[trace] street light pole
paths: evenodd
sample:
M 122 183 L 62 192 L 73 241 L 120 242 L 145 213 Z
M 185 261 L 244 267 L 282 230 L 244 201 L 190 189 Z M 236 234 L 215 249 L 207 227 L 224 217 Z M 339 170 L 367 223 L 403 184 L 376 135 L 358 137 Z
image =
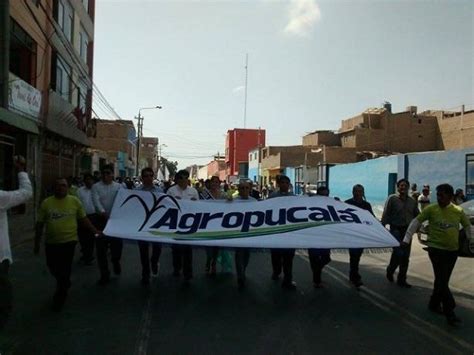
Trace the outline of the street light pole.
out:
M 144 117 L 142 116 L 141 115 L 141 111 L 144 110 L 158 109 L 162 109 L 162 106 L 156 106 L 152 107 L 148 107 L 140 108 L 137 117 L 134 118 L 138 120 L 137 129 L 137 138 L 136 159 L 136 176 L 139 176 L 139 167 L 141 144 L 141 139 L 143 136 L 143 121 Z

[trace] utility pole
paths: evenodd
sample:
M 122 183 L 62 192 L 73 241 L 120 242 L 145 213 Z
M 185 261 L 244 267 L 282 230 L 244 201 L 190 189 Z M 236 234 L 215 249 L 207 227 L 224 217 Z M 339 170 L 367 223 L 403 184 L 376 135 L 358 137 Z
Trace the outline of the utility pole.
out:
M 136 157 L 136 176 L 139 176 L 139 162 L 140 156 L 141 140 L 142 132 L 143 118 L 141 115 L 140 110 L 137 118 L 136 116 L 137 121 L 138 119 L 137 130 L 137 138 Z
M 149 107 L 141 108 L 140 107 L 139 112 L 137 117 L 134 118 L 138 120 L 137 129 L 137 142 L 136 163 L 136 176 L 140 176 L 139 167 L 140 155 L 141 143 L 141 139 L 143 136 L 143 121 L 144 117 L 142 116 L 141 115 L 141 110 L 158 109 L 162 109 L 162 106 L 155 106 L 153 107 Z

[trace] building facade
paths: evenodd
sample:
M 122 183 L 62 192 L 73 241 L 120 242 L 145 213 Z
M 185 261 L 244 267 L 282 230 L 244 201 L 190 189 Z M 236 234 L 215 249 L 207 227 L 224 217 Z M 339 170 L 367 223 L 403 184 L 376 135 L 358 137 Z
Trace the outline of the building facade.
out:
M 137 142 L 136 131 L 132 120 L 94 120 L 96 129 L 94 136 L 89 138 L 91 146 L 94 150 L 104 152 L 106 156 L 106 162 L 114 165 L 115 175 L 122 177 L 134 176 L 136 167 L 136 140 Z M 94 166 L 88 166 L 84 162 L 84 172 L 93 171 Z M 83 159 L 88 161 L 93 159 L 93 155 L 85 154 Z
M 225 157 L 226 167 L 226 177 L 228 181 L 234 181 L 241 177 L 248 177 L 248 157 L 249 151 L 255 148 L 265 146 L 265 129 L 240 129 L 236 128 L 232 130 L 228 130 L 226 138 L 226 153 Z
M 34 211 L 42 197 L 46 195 L 55 179 L 60 176 L 70 176 L 77 175 L 80 169 L 81 155 L 88 145 L 87 131 L 92 109 L 92 88 L 94 21 L 95 0 L 54 0 L 20 1 L 6 0 L 0 2 L 0 174 L 0 188 L 5 189 L 15 188 L 15 179 L 13 173 L 13 156 L 18 153 L 27 157 L 27 170 L 31 177 L 34 189 L 34 198 L 23 217 L 17 222 L 14 217 L 12 226 L 32 226 L 34 221 Z

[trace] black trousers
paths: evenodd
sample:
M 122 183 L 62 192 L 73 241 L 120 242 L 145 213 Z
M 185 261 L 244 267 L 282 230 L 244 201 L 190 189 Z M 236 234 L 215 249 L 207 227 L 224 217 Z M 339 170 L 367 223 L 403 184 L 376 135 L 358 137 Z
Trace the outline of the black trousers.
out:
M 449 288 L 449 283 L 451 275 L 457 260 L 458 255 L 458 251 L 449 251 L 430 247 L 428 250 L 429 257 L 432 264 L 434 275 L 435 275 L 433 292 L 429 304 L 430 307 L 434 308 L 442 304 L 443 308 L 443 312 L 447 315 L 452 315 L 456 305 L 454 298 Z
M 105 278 L 110 276 L 110 270 L 109 272 L 107 252 L 110 248 L 111 260 L 113 264 L 119 263 L 121 258 L 123 246 L 123 240 L 119 238 L 115 238 L 104 236 L 102 237 L 96 238 L 96 250 L 97 260 L 100 271 L 101 277 Z
M 192 277 L 192 247 L 185 245 L 173 245 L 172 248 L 173 267 L 175 273 L 180 273 L 182 269 L 185 278 L 189 278 Z
M 154 265 L 158 264 L 161 253 L 162 248 L 160 243 L 151 242 L 145 241 L 138 241 L 139 250 L 141 263 L 142 267 L 142 278 L 150 278 L 150 263 Z M 149 249 L 150 243 L 152 248 L 152 254 L 150 259 L 149 253 Z
M 93 260 L 95 240 L 94 234 L 88 229 L 82 226 L 78 226 L 78 234 L 81 251 L 82 255 L 81 259 L 85 261 L 91 261 Z M 86 215 L 93 225 L 96 225 L 98 216 L 95 214 Z
M 391 257 L 390 262 L 387 268 L 387 273 L 393 275 L 397 268 L 399 268 L 398 276 L 397 280 L 400 284 L 400 282 L 406 282 L 408 268 L 410 255 L 411 251 L 411 242 L 408 246 L 404 247 L 394 247 L 392 253 Z M 392 227 L 391 225 L 390 230 L 391 234 L 400 242 L 402 241 L 406 233 L 407 227 Z
M 9 277 L 8 272 L 9 274 L 10 260 L 3 260 L 0 264 L 0 330 L 4 327 L 8 320 L 11 314 L 12 310 L 13 297 L 12 292 L 12 286 Z
M 107 251 L 110 249 L 112 263 L 119 263 L 121 258 L 123 246 L 123 240 L 119 238 L 115 238 L 104 236 L 98 237 L 100 238 L 95 238 L 96 248 L 96 252 L 97 260 L 101 276 L 101 278 L 108 278 L 110 274 L 108 263 Z M 94 226 L 99 230 L 103 231 L 106 225 L 107 220 L 101 216 L 97 215 L 93 222 Z
M 250 254 L 250 250 L 246 248 L 237 248 L 235 252 L 235 264 L 236 268 L 237 278 L 240 279 L 244 280 L 246 278 L 245 273 L 247 267 L 249 262 Z
M 357 248 L 353 249 L 349 249 L 350 263 L 349 279 L 352 281 L 360 281 L 361 277 L 359 273 L 359 267 L 361 256 L 363 252 L 363 248 Z
M 308 254 L 313 275 L 313 282 L 317 284 L 321 283 L 321 279 L 322 269 L 331 261 L 330 254 L 330 249 L 308 249 Z
M 76 242 L 71 242 L 50 244 L 48 243 L 45 244 L 45 252 L 47 265 L 51 273 L 56 280 L 57 284 L 56 292 L 65 296 L 71 285 L 70 277 Z
M 295 253 L 295 249 L 271 249 L 271 255 L 273 271 L 273 275 L 280 275 L 283 269 L 284 278 L 284 282 L 292 282 L 292 271 L 293 261 Z

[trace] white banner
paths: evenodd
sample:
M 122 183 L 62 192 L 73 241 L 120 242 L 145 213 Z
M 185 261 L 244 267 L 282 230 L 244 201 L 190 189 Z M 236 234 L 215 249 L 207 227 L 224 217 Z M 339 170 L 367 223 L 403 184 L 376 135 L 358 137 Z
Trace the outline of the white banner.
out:
M 318 196 L 312 197 L 281 197 L 258 202 L 249 202 L 240 200 L 230 201 L 201 201 L 179 200 L 165 194 L 154 194 L 150 192 L 121 189 L 117 194 L 110 218 L 104 231 L 106 235 L 120 238 L 156 241 L 164 243 L 210 246 L 263 248 L 377 248 L 399 246 L 398 242 L 369 212 L 327 197 Z

